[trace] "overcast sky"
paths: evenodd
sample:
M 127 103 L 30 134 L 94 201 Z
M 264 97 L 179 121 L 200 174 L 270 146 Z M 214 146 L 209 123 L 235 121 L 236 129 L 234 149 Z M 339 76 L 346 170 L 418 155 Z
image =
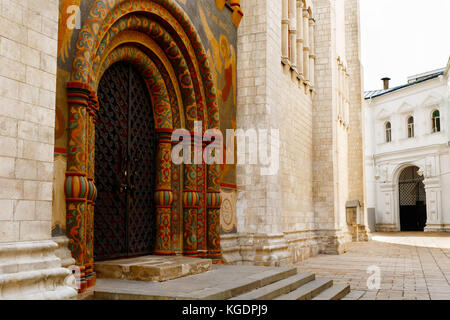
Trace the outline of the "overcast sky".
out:
M 365 77 L 365 90 L 373 90 L 382 88 L 381 78 L 385 76 L 392 78 L 391 86 L 401 85 L 407 82 L 407 77 L 416 74 L 421 73 L 446 66 L 450 53 L 450 0 L 360 0 L 361 15 L 362 59 Z

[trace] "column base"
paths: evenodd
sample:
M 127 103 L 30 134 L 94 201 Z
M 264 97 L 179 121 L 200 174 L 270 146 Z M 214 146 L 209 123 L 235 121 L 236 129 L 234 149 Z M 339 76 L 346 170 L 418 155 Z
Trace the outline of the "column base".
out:
M 352 234 L 337 230 L 320 230 L 316 233 L 319 235 L 320 243 L 320 253 L 323 254 L 338 255 L 343 254 L 347 252 L 347 245 L 352 239 Z
M 55 255 L 59 258 L 61 259 L 61 263 L 62 267 L 67 268 L 71 266 L 75 265 L 75 259 L 73 259 L 70 250 L 68 249 L 69 239 L 65 236 L 61 236 L 57 237 L 53 237 L 52 239 L 58 246 L 57 250 L 55 251 Z
M 292 262 L 291 256 L 288 248 L 288 244 L 283 234 L 250 234 L 248 235 L 240 235 L 240 251 L 242 258 L 242 264 L 246 264 L 258 266 L 289 266 Z
M 240 265 L 242 264 L 243 260 L 240 250 L 240 245 L 239 240 L 240 238 L 238 234 L 228 234 L 224 235 L 221 235 L 221 243 L 222 255 L 222 259 L 225 264 Z
M 352 235 L 352 241 L 355 242 L 366 242 L 371 240 L 371 238 L 366 226 L 362 225 L 357 225 L 359 226 L 352 226 L 350 227 Z
M 0 300 L 48 300 L 71 299 L 77 297 L 77 291 L 68 284 L 71 273 L 68 269 L 61 267 L 61 259 L 56 256 L 58 245 L 54 242 L 50 240 L 45 241 L 37 241 L 6 243 L 0 244 Z

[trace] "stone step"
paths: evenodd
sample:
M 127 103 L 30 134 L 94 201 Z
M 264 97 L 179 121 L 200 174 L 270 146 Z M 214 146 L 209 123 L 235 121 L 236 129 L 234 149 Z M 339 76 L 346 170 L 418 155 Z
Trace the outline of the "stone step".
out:
M 320 278 L 310 282 L 291 292 L 287 294 L 278 297 L 273 300 L 311 300 L 325 290 L 329 288 L 333 285 L 333 280 L 328 279 L 324 278 Z
M 325 290 L 321 293 L 312 299 L 313 300 L 340 300 L 350 293 L 350 285 L 346 284 L 334 284 L 333 286 Z
M 315 275 L 311 273 L 301 273 L 265 286 L 260 288 L 238 296 L 229 300 L 270 300 L 275 298 L 281 295 L 289 293 L 303 285 L 314 280 L 315 279 Z
M 177 299 L 204 300 L 224 300 L 229 299 L 277 282 L 293 276 L 297 274 L 297 269 L 293 267 L 272 267 L 238 266 L 214 265 L 211 271 L 200 274 L 185 277 L 164 282 L 153 282 L 131 281 L 112 279 L 98 279 L 95 291 L 95 299 L 114 300 L 122 299 L 145 300 Z
M 275 269 L 267 267 L 264 267 L 268 269 L 267 272 L 265 272 L 249 276 L 245 279 L 239 280 L 234 282 L 222 289 L 219 287 L 213 290 L 219 291 L 217 292 L 206 296 L 201 299 L 206 300 L 224 300 L 231 299 L 249 292 L 255 290 L 268 286 L 288 278 L 297 274 L 297 268 L 279 268 Z

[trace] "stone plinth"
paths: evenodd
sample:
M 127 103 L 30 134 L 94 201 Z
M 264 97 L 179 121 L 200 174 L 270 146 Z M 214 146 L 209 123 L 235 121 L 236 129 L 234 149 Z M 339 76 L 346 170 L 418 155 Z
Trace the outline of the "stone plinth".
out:
M 61 260 L 54 254 L 58 247 L 56 243 L 52 241 L 34 241 L 28 242 L 6 243 L 0 244 L 0 300 L 30 300 L 63 299 L 69 299 L 76 296 L 76 290 L 68 285 L 70 270 L 61 267 Z
M 141 257 L 115 260 L 95 263 L 95 270 L 97 274 L 97 278 L 102 278 L 126 280 L 144 281 L 159 282 L 166 281 L 210 271 L 212 267 L 212 260 L 208 259 L 190 258 L 179 256 L 145 256 Z

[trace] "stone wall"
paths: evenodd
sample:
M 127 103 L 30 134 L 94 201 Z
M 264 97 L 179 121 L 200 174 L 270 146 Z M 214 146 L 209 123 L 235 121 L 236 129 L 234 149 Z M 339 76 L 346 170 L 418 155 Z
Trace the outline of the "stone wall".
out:
M 340 159 L 337 150 L 337 142 L 339 131 L 338 125 L 337 94 L 337 57 L 336 47 L 337 37 L 333 32 L 336 28 L 336 9 L 332 1 L 326 0 L 316 0 L 315 4 L 317 25 L 316 30 L 316 86 L 317 94 L 314 99 L 313 112 L 313 190 L 316 226 L 321 236 L 321 252 L 336 253 L 341 251 L 336 233 L 338 226 L 339 195 L 338 191 L 339 185 L 338 178 L 340 173 L 338 164 Z
M 21 1 L 3 0 L 1 4 L 0 45 L 0 122 L 0 137 L 2 148 L 0 148 L 0 195 L 2 204 L 0 242 L 49 239 L 52 213 L 51 206 L 52 195 L 54 114 L 56 79 L 56 61 L 57 31 L 56 26 L 57 14 L 51 4 L 56 5 L 56 1 Z
M 238 234 L 224 238 L 224 252 L 230 253 L 232 262 L 238 262 L 240 253 L 242 263 L 271 264 L 292 263 L 319 253 L 341 253 L 345 251 L 345 244 L 352 240 L 352 229 L 347 225 L 346 212 L 346 202 L 357 200 L 364 204 L 361 112 L 362 106 L 362 88 L 359 40 L 359 9 L 357 0 L 317 0 L 300 4 L 311 14 L 303 11 L 303 17 L 310 15 L 309 27 L 315 26 L 314 43 L 305 38 L 298 48 L 304 48 L 306 56 L 315 59 L 315 65 L 310 65 L 309 72 L 313 79 L 305 80 L 300 68 L 288 59 L 286 42 L 291 51 L 294 37 L 292 20 L 300 11 L 293 15 L 290 9 L 288 21 L 286 10 L 287 1 L 262 1 L 246 0 L 241 3 L 246 14 L 239 29 L 238 38 L 238 79 L 239 85 L 237 127 L 245 130 L 253 128 L 280 129 L 280 169 L 274 176 L 260 176 L 260 165 L 248 165 L 238 166 L 238 199 L 237 203 L 238 221 Z M 299 2 L 289 1 L 290 8 Z M 290 30 L 287 37 L 286 28 Z
M 349 175 L 349 196 L 350 200 L 364 200 L 364 178 L 363 151 L 364 133 L 363 100 L 362 73 L 362 67 L 360 59 L 361 55 L 360 36 L 359 5 L 359 0 L 345 0 L 346 22 L 346 54 L 348 65 L 348 70 L 350 77 L 350 123 L 349 146 L 349 168 L 351 168 Z
M 312 187 L 312 100 L 313 92 L 312 87 L 306 84 L 292 66 L 281 61 L 282 45 L 281 38 L 282 1 L 263 1 L 245 0 L 240 3 L 245 14 L 238 31 L 238 81 L 239 85 L 238 100 L 237 127 L 243 129 L 278 129 L 280 137 L 280 168 L 274 175 L 262 176 L 260 170 L 264 165 L 242 165 L 237 167 L 238 196 L 237 203 L 238 235 L 226 237 L 223 241 L 225 251 L 232 253 L 232 262 L 254 264 L 277 265 L 296 262 L 318 253 L 317 235 L 315 233 Z M 248 149 L 246 155 L 247 160 L 249 156 Z M 234 251 L 229 251 L 234 246 Z
M 54 254 L 58 244 L 48 240 L 51 236 L 53 160 L 55 113 L 56 67 L 58 4 L 57 0 L 1 0 L 0 5 L 0 192 L 0 254 L 1 258 L 0 283 L 0 298 L 61 298 L 73 296 L 75 291 L 63 285 L 63 280 L 70 272 L 66 269 L 61 268 L 61 261 Z M 19 261 L 27 261 L 26 265 Z

